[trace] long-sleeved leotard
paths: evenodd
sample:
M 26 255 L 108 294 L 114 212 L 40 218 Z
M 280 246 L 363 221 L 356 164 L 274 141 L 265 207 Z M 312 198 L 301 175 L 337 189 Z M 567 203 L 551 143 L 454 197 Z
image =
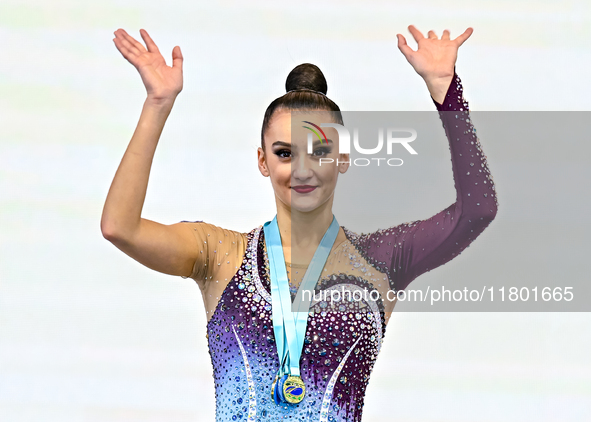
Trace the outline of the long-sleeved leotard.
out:
M 464 250 L 488 225 L 496 215 L 497 203 L 494 186 L 486 161 L 469 116 L 468 105 L 463 98 L 461 80 L 455 74 L 442 105 L 436 104 L 449 142 L 457 197 L 456 202 L 429 219 L 415 221 L 367 234 L 356 234 L 343 227 L 346 237 L 332 248 L 316 289 L 328 291 L 344 287 L 351 291 L 378 291 L 380 300 L 337 303 L 337 309 L 331 308 L 326 301 L 312 300 L 300 368 L 307 389 L 304 400 L 296 405 L 276 405 L 271 398 L 271 386 L 279 365 L 273 330 L 268 258 L 262 225 L 246 234 L 228 230 L 203 222 L 182 222 L 194 233 L 198 255 L 191 277 L 199 282 L 206 303 L 208 344 L 213 366 L 216 390 L 216 416 L 218 421 L 238 420 L 263 421 L 281 419 L 331 421 L 357 421 L 361 419 L 365 390 L 384 337 L 386 325 L 383 294 L 389 289 L 403 289 L 418 276 L 447 262 Z M 287 264 L 290 283 L 294 284 L 304 276 L 306 267 Z
M 428 219 L 415 221 L 387 229 L 359 236 L 352 235 L 353 242 L 371 264 L 388 274 L 391 288 L 395 290 L 405 289 L 416 277 L 448 262 L 464 250 L 490 223 L 496 215 L 498 205 L 493 181 L 487 163 L 474 127 L 470 119 L 468 104 L 463 97 L 463 89 L 459 77 L 455 73 L 442 105 L 433 100 L 437 108 L 449 142 L 455 186 L 457 195 L 455 203 Z

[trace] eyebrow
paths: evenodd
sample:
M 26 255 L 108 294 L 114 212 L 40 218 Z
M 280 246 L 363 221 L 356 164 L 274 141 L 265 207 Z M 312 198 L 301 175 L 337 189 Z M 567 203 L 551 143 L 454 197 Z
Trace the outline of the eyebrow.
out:
M 272 147 L 279 146 L 293 147 L 292 146 L 292 144 L 287 142 L 281 141 L 277 141 L 272 144 Z M 319 140 L 317 140 L 313 142 L 313 146 L 316 146 L 321 144 L 323 143 Z M 333 141 L 330 139 L 326 139 L 327 142 L 331 144 L 333 144 Z

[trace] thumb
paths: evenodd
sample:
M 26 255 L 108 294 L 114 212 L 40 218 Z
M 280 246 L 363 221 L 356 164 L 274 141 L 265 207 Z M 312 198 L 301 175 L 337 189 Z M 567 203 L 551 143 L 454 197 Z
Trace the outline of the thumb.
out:
M 173 68 L 180 68 L 182 71 L 183 56 L 181 52 L 181 50 L 179 46 L 175 46 L 173 49 L 172 54 L 173 64 Z

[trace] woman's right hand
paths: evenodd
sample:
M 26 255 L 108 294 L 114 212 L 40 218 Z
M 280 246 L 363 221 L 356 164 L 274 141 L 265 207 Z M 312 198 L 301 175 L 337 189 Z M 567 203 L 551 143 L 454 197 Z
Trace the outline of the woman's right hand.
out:
M 117 48 L 120 52 L 138 71 L 146 88 L 149 99 L 156 102 L 174 101 L 177 95 L 182 91 L 183 85 L 182 69 L 183 57 L 179 46 L 174 47 L 172 53 L 173 62 L 172 67 L 168 66 L 158 48 L 154 42 L 145 30 L 140 29 L 140 33 L 146 45 L 146 47 L 132 37 L 123 29 L 119 29 L 114 32 L 115 36 L 113 40 Z

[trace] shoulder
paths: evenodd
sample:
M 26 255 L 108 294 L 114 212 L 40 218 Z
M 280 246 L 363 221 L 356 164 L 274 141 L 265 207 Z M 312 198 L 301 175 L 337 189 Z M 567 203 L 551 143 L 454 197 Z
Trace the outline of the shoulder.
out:
M 249 243 L 252 238 L 256 228 L 247 233 L 220 227 L 220 226 L 202 221 L 183 221 L 179 222 L 184 225 L 193 233 L 196 249 L 195 253 L 197 257 L 191 277 L 196 280 L 209 280 L 216 277 L 216 274 L 220 268 L 229 264 L 233 267 L 242 260 Z

